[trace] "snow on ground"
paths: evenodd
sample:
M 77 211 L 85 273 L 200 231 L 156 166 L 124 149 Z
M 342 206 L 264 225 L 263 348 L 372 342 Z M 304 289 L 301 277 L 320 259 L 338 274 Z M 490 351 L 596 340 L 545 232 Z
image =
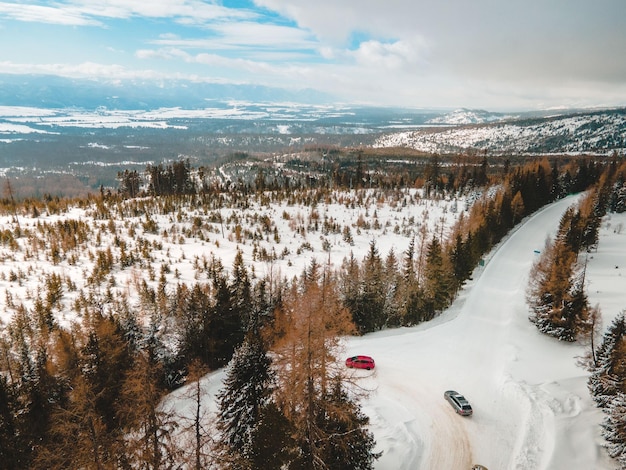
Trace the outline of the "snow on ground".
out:
M 189 285 L 206 280 L 207 275 L 195 267 L 214 256 L 221 260 L 227 272 L 231 270 L 238 248 L 242 252 L 244 261 L 256 277 L 292 278 L 301 274 L 306 266 L 314 260 L 321 264 L 328 262 L 337 267 L 352 254 L 361 262 L 374 241 L 381 257 L 385 260 L 391 249 L 399 259 L 414 237 L 419 242 L 423 230 L 428 240 L 434 235 L 447 236 L 458 217 L 471 203 L 466 196 L 446 199 L 423 199 L 416 188 L 400 191 L 379 191 L 371 190 L 340 192 L 334 198 L 311 205 L 283 202 L 268 203 L 258 198 L 249 198 L 246 207 L 224 207 L 218 212 L 224 223 L 217 221 L 217 212 L 196 208 L 181 211 L 181 220 L 174 219 L 171 214 L 152 214 L 151 218 L 158 229 L 151 231 L 145 228 L 146 215 L 129 216 L 112 212 L 116 230 L 102 228 L 99 221 L 94 221 L 93 209 L 73 208 L 61 214 L 19 215 L 21 231 L 35 239 L 42 224 L 54 225 L 67 220 L 85 222 L 101 228 L 76 250 L 77 259 L 65 253 L 59 263 L 53 263 L 47 249 L 31 250 L 32 238 L 28 236 L 17 238 L 18 249 L 8 245 L 0 246 L 0 318 L 0 330 L 11 320 L 13 309 L 7 307 L 7 297 L 21 299 L 29 309 L 46 278 L 51 273 L 72 279 L 77 288 L 65 291 L 64 304 L 56 318 L 64 328 L 77 320 L 72 304 L 81 289 L 89 288 L 86 281 L 94 268 L 93 253 L 110 248 L 117 260 L 121 255 L 115 237 L 125 239 L 128 253 L 149 242 L 151 248 L 151 265 L 155 272 L 167 265 L 169 287 L 185 283 Z M 118 269 L 113 274 L 116 288 L 126 293 L 134 291 L 137 277 L 143 277 L 155 289 L 159 280 L 148 274 L 148 268 L 138 263 L 130 268 Z M 12 214 L 0 217 L 0 229 L 14 229 L 15 223 Z M 343 230 L 349 230 L 351 240 L 347 240 Z M 45 239 L 40 244 L 47 247 L 51 242 Z M 201 221 L 201 229 L 195 226 L 196 219 Z M 273 228 L 280 237 L 274 238 Z
M 535 251 L 543 248 L 547 236 L 555 235 L 561 214 L 577 199 L 570 197 L 549 206 L 524 222 L 485 258 L 485 265 L 478 268 L 452 307 L 434 320 L 412 328 L 391 329 L 359 337 L 346 338 L 345 355 L 368 354 L 376 359 L 377 366 L 373 372 L 353 371 L 362 376 L 361 385 L 371 392 L 361 403 L 370 420 L 378 450 L 384 451 L 375 468 L 379 470 L 428 469 L 468 469 L 478 462 L 491 469 L 542 470 L 607 470 L 615 466 L 601 447 L 600 428 L 602 413 L 594 407 L 586 387 L 587 373 L 576 365 L 576 358 L 584 353 L 584 346 L 563 343 L 540 334 L 529 321 L 525 295 L 529 270 L 536 256 Z M 626 264 L 626 214 L 611 214 L 602 225 L 598 250 L 588 256 L 588 294 L 592 305 L 598 304 L 602 310 L 605 327 L 626 305 L 623 275 Z M 468 418 L 458 417 L 442 396 L 447 389 L 454 389 L 465 395 L 473 405 L 474 415 Z M 220 388 L 225 372 L 220 371 L 205 376 L 202 385 L 206 389 L 207 409 L 215 412 L 215 395 Z M 180 412 L 191 404 L 183 388 L 170 396 L 168 402 Z
M 626 119 L 623 115 L 604 113 L 600 114 L 565 116 L 549 120 L 542 120 L 535 123 L 528 123 L 524 121 L 497 124 L 489 126 L 456 127 L 448 129 L 405 131 L 383 135 L 376 140 L 374 147 L 395 147 L 402 146 L 433 153 L 469 148 L 490 150 L 496 152 L 525 152 L 536 153 L 539 143 L 546 142 L 551 151 L 560 152 L 588 152 L 595 149 L 609 155 L 613 150 L 622 150 L 606 143 L 614 138 L 622 134 Z M 557 146 L 552 145 L 556 139 L 561 141 Z

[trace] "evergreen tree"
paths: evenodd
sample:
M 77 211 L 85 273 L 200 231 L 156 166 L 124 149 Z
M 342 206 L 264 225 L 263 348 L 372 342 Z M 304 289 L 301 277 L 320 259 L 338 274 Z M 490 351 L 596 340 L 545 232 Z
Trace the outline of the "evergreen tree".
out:
M 425 307 L 426 311 L 427 319 L 431 319 L 435 313 L 440 311 L 448 306 L 454 294 L 454 284 L 450 267 L 445 256 L 438 238 L 434 237 L 427 248 L 425 271 L 425 284 L 424 288 L 426 303 Z
M 329 436 L 322 444 L 321 455 L 326 468 L 333 469 L 340 469 L 347 468 L 357 470 L 369 470 L 373 468 L 373 464 L 383 453 L 373 453 L 375 441 L 371 432 L 366 429 L 369 419 L 360 409 L 357 403 L 350 398 L 340 380 L 334 380 L 325 400 L 327 412 L 318 415 L 319 427 L 326 430 Z
M 352 251 L 349 257 L 343 260 L 339 278 L 340 288 L 343 304 L 351 313 L 352 319 L 358 330 L 362 331 L 359 322 L 361 315 L 359 310 L 360 306 L 360 292 L 361 276 L 359 264 Z
M 210 324 L 212 310 L 210 293 L 208 287 L 196 282 L 190 291 L 186 285 L 179 286 L 175 296 L 177 308 L 180 312 L 178 318 L 180 323 L 179 332 L 180 341 L 179 354 L 179 362 L 183 365 L 187 366 L 192 363 L 195 359 L 199 359 L 203 364 L 211 365 L 212 361 L 206 346 L 207 329 Z
M 233 265 L 233 279 L 231 285 L 231 291 L 233 307 L 237 315 L 239 315 L 242 326 L 245 331 L 248 328 L 250 323 L 253 309 L 252 292 L 251 284 L 248 273 L 243 261 L 243 253 L 238 248 Z
M 621 312 L 608 327 L 599 346 L 596 350 L 595 357 L 596 357 L 595 366 L 590 375 L 588 382 L 588 386 L 592 397 L 596 403 L 601 408 L 607 408 L 615 395 L 626 386 L 626 334 L 626 318 L 624 312 Z
M 361 280 L 359 304 L 357 315 L 354 321 L 361 333 L 365 333 L 375 331 L 381 329 L 384 325 L 386 320 L 384 315 L 387 296 L 385 281 L 385 276 L 384 267 L 374 240 L 370 241 L 370 249 L 363 262 Z
M 292 426 L 283 413 L 278 407 L 274 400 L 267 403 L 260 411 L 259 421 L 256 424 L 251 435 L 251 440 L 254 444 L 251 450 L 250 461 L 250 469 L 283 469 L 293 459 L 296 454 L 296 444 L 292 437 L 294 430 Z
M 199 359 L 204 364 L 213 370 L 226 365 L 232 356 L 235 349 L 241 342 L 244 334 L 240 314 L 233 304 L 232 292 L 225 274 L 220 270 L 212 273 L 212 286 L 196 283 L 191 290 L 185 287 L 180 287 L 176 296 L 179 304 L 180 346 L 178 353 L 178 363 L 180 367 L 186 367 L 195 359 Z
M 18 404 L 16 395 L 16 391 L 4 375 L 0 375 L 0 461 L 4 468 L 24 468 L 24 458 L 22 454 L 27 450 L 23 448 L 23 443 L 20 435 L 18 432 L 18 425 L 16 421 L 16 417 L 18 410 Z
M 620 389 L 612 399 L 607 408 L 604 409 L 606 415 L 602 425 L 602 434 L 606 442 L 606 447 L 609 455 L 616 460 L 620 464 L 620 468 L 626 468 L 626 392 Z
M 386 296 L 385 296 L 383 316 L 385 324 L 389 326 L 393 325 L 396 326 L 400 324 L 401 303 L 398 298 L 401 287 L 401 275 L 398 269 L 398 260 L 392 247 L 385 260 L 384 271 L 384 281 Z
M 415 254 L 415 240 L 412 239 L 403 257 L 401 277 L 397 293 L 397 302 L 401 318 L 401 324 L 409 326 L 419 323 L 420 319 L 420 303 L 421 293 L 417 276 Z
M 451 262 L 454 275 L 455 285 L 458 290 L 470 276 L 473 268 L 467 243 L 464 242 L 461 233 L 457 233 L 451 246 L 448 256 Z
M 575 341 L 588 333 L 592 326 L 589 320 L 589 308 L 588 299 L 584 287 L 584 281 L 585 277 L 584 270 L 580 273 L 574 274 L 571 285 L 566 297 L 563 301 L 563 308 L 562 315 L 563 321 L 560 326 L 562 330 L 558 335 L 559 339 L 571 342 Z
M 218 395 L 218 426 L 221 431 L 222 453 L 222 460 L 239 463 L 234 467 L 241 466 L 250 469 L 250 464 L 253 460 L 257 444 L 254 440 L 257 435 L 256 429 L 260 422 L 263 409 L 267 406 L 270 400 L 274 381 L 274 376 L 270 368 L 271 362 L 269 358 L 263 341 L 257 328 L 250 330 L 243 343 L 235 352 L 228 366 L 223 388 Z M 275 449 L 276 453 L 281 450 Z
M 25 401 L 20 406 L 20 417 L 18 434 L 24 438 L 29 452 L 25 457 L 25 468 L 31 468 L 30 459 L 47 445 L 54 409 L 65 402 L 67 389 L 50 373 L 51 369 L 47 351 L 43 346 L 38 349 L 35 359 L 32 373 L 20 388 L 21 399 Z
M 235 307 L 232 293 L 225 276 L 221 275 L 213 278 L 214 292 L 214 304 L 207 319 L 210 322 L 204 326 L 204 331 L 207 336 L 207 351 L 212 353 L 208 365 L 213 368 L 221 367 L 227 364 L 231 358 L 236 348 L 241 344 L 244 334 L 244 328 L 240 313 Z
M 560 237 L 567 245 L 572 252 L 577 253 L 580 251 L 582 242 L 582 226 L 581 213 L 572 206 L 568 208 L 562 216 L 560 220 L 558 232 Z
M 626 212 L 626 183 L 621 179 L 616 182 L 614 186 L 611 194 L 610 203 L 609 207 L 611 211 L 617 213 L 621 213 Z

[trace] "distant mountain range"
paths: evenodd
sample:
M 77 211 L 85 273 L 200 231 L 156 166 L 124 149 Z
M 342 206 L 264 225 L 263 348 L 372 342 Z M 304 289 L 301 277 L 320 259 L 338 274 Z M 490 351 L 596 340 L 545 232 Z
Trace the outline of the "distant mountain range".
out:
M 311 89 L 291 90 L 242 84 L 238 85 L 201 82 L 181 81 L 128 80 L 124 81 L 73 79 L 48 75 L 22 75 L 0 74 L 0 106 L 21 106 L 47 108 L 75 108 L 94 109 L 100 107 L 125 110 L 136 109 L 154 109 L 164 107 L 181 107 L 189 109 L 203 108 L 212 100 L 227 100 L 268 102 L 330 103 L 331 97 Z
M 626 149 L 626 108 L 563 112 L 556 115 L 549 111 L 544 112 L 546 116 L 512 115 L 506 116 L 482 111 L 460 110 L 435 118 L 430 122 L 440 124 L 451 124 L 447 127 L 431 128 L 390 133 L 379 137 L 373 145 L 375 147 L 406 147 L 433 153 L 449 153 L 473 151 L 483 151 L 493 154 L 549 154 L 582 153 L 610 154 L 614 152 L 623 155 Z
M 330 98 L 309 90 L 295 91 L 251 86 L 180 82 L 136 82 L 114 83 L 44 76 L 0 75 L 0 175 L 49 175 L 53 172 L 77 175 L 90 187 L 115 186 L 117 172 L 130 168 L 145 169 L 146 165 L 185 158 L 197 165 L 207 164 L 235 153 L 257 156 L 297 153 L 306 149 L 324 147 L 405 147 L 427 152 L 445 154 L 485 152 L 491 154 L 562 154 L 567 153 L 624 154 L 626 149 L 626 108 L 594 110 L 540 110 L 531 112 L 503 113 L 470 109 L 426 109 L 390 108 L 332 103 Z

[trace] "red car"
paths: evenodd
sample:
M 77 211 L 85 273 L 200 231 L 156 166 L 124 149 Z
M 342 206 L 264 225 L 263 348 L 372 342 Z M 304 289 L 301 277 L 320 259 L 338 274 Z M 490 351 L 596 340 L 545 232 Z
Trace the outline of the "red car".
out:
M 361 355 L 350 357 L 346 360 L 346 366 L 349 368 L 356 368 L 365 369 L 369 370 L 375 368 L 375 362 L 373 358 L 369 356 Z

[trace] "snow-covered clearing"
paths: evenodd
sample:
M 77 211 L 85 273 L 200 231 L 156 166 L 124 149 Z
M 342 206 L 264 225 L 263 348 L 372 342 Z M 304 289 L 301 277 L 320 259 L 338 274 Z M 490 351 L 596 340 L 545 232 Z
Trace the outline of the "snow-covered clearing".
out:
M 375 466 L 380 470 L 425 469 L 465 469 L 478 462 L 492 469 L 549 470 L 603 470 L 616 467 L 601 447 L 600 428 L 601 412 L 594 407 L 586 387 L 587 372 L 576 365 L 576 358 L 584 353 L 584 346 L 562 343 L 540 334 L 529 321 L 525 297 L 529 269 L 547 237 L 555 234 L 561 214 L 577 197 L 570 197 L 551 205 L 525 221 L 485 258 L 485 265 L 476 269 L 473 277 L 451 308 L 433 321 L 411 328 L 394 329 L 345 340 L 345 355 L 368 354 L 376 359 L 376 370 L 354 372 L 363 376 L 360 385 L 371 391 L 361 404 L 371 419 L 371 428 L 382 456 Z M 587 272 L 589 300 L 592 305 L 600 304 L 605 327 L 626 305 L 623 272 L 626 267 L 625 214 L 611 214 L 603 221 L 598 251 L 590 254 Z M 474 409 L 474 415 L 468 418 L 458 417 L 443 397 L 444 390 L 454 389 L 467 396 Z M 225 371 L 218 371 L 203 378 L 207 410 L 215 410 L 215 395 L 221 386 Z M 181 413 L 192 404 L 184 387 L 170 396 L 167 403 Z

